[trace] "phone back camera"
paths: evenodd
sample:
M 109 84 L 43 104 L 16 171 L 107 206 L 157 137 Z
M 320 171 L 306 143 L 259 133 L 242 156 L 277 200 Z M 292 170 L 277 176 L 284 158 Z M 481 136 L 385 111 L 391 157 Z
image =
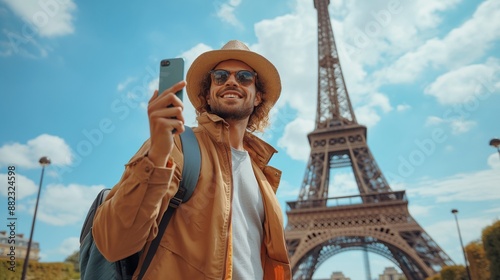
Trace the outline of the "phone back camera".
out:
M 170 61 L 168 60 L 162 60 L 161 62 L 161 66 L 169 66 L 170 65 Z

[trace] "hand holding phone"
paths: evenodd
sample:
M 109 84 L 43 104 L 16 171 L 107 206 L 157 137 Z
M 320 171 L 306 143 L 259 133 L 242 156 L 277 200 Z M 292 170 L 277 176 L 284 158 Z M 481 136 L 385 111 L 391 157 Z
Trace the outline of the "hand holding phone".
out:
M 160 65 L 159 85 L 158 90 L 158 95 L 162 94 L 163 92 L 177 83 L 183 80 L 184 72 L 184 58 L 171 58 L 169 59 L 165 59 L 161 60 Z M 181 89 L 175 93 L 178 98 L 182 101 L 183 99 L 183 90 Z M 175 133 L 176 131 L 175 129 L 171 132 Z
M 183 132 L 184 130 L 183 124 L 184 118 L 181 111 L 172 109 L 164 110 L 168 107 L 178 106 L 182 108 L 182 98 L 184 83 L 178 83 L 183 80 L 184 72 L 184 60 L 181 58 L 162 59 L 160 63 L 159 85 L 157 95 L 153 95 L 148 104 L 148 114 L 150 129 L 150 138 L 151 144 L 148 157 L 156 166 L 164 167 L 167 161 L 169 155 L 173 148 L 174 143 L 172 135 L 178 131 Z M 172 96 L 161 96 L 164 91 L 175 86 L 173 90 L 179 90 L 175 93 L 181 102 L 177 99 L 169 98 Z M 173 132 L 171 133 L 166 133 L 166 130 Z

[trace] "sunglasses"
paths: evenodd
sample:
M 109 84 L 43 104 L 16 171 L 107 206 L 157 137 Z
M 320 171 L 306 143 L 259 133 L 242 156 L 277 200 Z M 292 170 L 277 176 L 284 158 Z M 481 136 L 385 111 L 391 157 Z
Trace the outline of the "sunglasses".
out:
M 226 70 L 219 69 L 217 70 L 213 70 L 209 72 L 215 85 L 220 86 L 224 84 L 229 78 L 233 73 L 235 74 L 236 81 L 241 85 L 243 86 L 247 86 L 251 85 L 254 81 L 256 76 L 257 76 L 257 73 L 251 71 L 245 70 L 235 71 L 237 72 L 231 72 Z

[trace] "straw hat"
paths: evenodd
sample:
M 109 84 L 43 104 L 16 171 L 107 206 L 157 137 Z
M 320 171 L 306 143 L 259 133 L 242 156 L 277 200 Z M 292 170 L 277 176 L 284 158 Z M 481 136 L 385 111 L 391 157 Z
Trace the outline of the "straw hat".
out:
M 188 96 L 195 109 L 202 105 L 198 96 L 201 89 L 201 83 L 204 77 L 218 64 L 223 61 L 232 59 L 242 61 L 251 67 L 258 74 L 258 78 L 264 85 L 265 94 L 263 98 L 269 107 L 272 107 L 279 98 L 281 90 L 281 83 L 279 73 L 273 64 L 263 56 L 249 50 L 247 46 L 241 42 L 236 40 L 232 40 L 227 43 L 219 50 L 214 50 L 206 52 L 197 57 L 191 65 L 187 73 L 186 80 L 187 84 L 186 88 Z

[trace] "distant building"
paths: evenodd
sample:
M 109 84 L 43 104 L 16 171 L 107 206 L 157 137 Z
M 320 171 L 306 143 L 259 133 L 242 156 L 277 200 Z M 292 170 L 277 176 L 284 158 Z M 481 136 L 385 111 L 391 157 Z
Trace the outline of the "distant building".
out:
M 350 278 L 345 277 L 342 272 L 333 272 L 331 276 L 331 280 L 350 280 Z
M 26 256 L 29 239 L 24 238 L 24 234 L 16 234 L 15 237 L 11 236 L 5 231 L 0 231 L 0 258 L 4 259 L 5 258 L 9 259 L 11 254 L 12 256 L 11 245 L 15 247 L 14 253 L 17 260 L 24 260 Z M 39 261 L 39 254 L 40 250 L 38 242 L 32 241 L 30 252 L 30 260 Z
M 386 267 L 383 274 L 379 275 L 379 280 L 398 280 L 403 279 L 404 275 L 403 274 L 398 272 L 394 267 Z

